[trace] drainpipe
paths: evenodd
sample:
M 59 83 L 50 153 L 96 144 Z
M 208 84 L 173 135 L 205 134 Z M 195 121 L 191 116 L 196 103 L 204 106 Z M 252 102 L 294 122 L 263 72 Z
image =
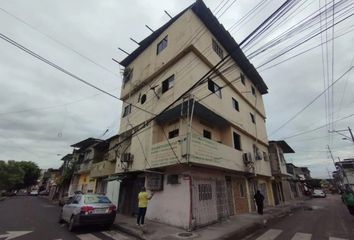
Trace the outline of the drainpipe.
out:
M 193 221 L 193 198 L 192 191 L 193 193 L 192 188 L 192 177 L 193 176 L 189 175 L 189 183 L 190 199 L 190 205 L 189 222 L 189 227 L 188 231 L 192 231 L 194 226 Z

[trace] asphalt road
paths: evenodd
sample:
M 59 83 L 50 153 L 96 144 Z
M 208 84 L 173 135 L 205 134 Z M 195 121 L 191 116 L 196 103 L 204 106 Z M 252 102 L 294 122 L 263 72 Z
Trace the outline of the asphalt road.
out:
M 350 215 L 344 204 L 342 203 L 339 195 L 328 195 L 327 198 L 313 199 L 306 202 L 307 208 L 298 211 L 266 227 L 261 229 L 251 236 L 244 238 L 248 240 L 333 240 L 354 239 L 354 216 Z
M 3 201 L 0 201 L 0 240 L 6 239 L 6 235 L 10 234 L 14 235 L 15 234 L 24 235 L 9 239 L 21 240 L 71 240 L 75 239 L 92 240 L 110 240 L 114 239 L 125 240 L 131 240 L 135 239 L 124 234 L 114 229 L 108 231 L 99 226 L 97 227 L 83 227 L 72 233 L 68 231 L 66 224 L 60 224 L 56 221 L 58 220 L 59 206 L 52 204 L 48 200 L 41 197 L 27 196 L 13 196 L 15 197 L 10 197 Z

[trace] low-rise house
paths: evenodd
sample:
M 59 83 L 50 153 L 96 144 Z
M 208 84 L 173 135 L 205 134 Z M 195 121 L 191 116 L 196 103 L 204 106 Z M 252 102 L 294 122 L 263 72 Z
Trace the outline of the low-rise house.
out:
M 337 183 L 337 187 L 338 185 L 342 190 L 346 188 L 345 187 L 349 186 L 350 188 L 354 190 L 354 158 L 349 158 L 351 159 L 344 159 L 343 161 L 337 162 L 335 164 L 337 170 L 334 173 L 333 171 L 333 176 Z
M 270 159 L 272 174 L 274 178 L 272 185 L 273 189 L 274 199 L 276 205 L 282 202 L 288 201 L 293 199 L 298 196 L 292 193 L 291 185 L 289 181 L 291 179 L 291 175 L 287 171 L 287 164 L 283 154 L 290 153 L 296 153 L 285 141 L 269 141 L 269 149 Z
M 94 193 L 96 188 L 96 179 L 91 177 L 90 174 L 91 169 L 94 159 L 100 159 L 103 155 L 99 148 L 94 148 L 98 145 L 104 141 L 100 139 L 90 138 L 86 139 L 70 146 L 74 148 L 73 153 L 73 161 L 75 161 L 76 168 L 69 188 L 69 195 L 73 195 L 75 191 L 80 191 L 84 193 Z

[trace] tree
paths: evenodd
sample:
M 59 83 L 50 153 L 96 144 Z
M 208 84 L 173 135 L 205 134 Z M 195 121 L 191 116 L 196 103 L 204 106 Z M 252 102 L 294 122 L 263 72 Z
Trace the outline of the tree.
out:
M 40 176 L 40 169 L 36 163 L 29 161 L 22 161 L 17 163 L 19 167 L 19 168 L 23 170 L 24 174 L 23 178 L 23 182 L 21 188 L 26 188 L 31 186 L 37 184 L 37 181 Z
M 14 189 L 19 185 L 23 184 L 24 175 L 24 171 L 22 170 L 18 164 L 18 162 L 12 161 L 8 161 L 7 163 L 3 161 L 0 161 L 0 189 L 9 191 Z
M 38 179 L 40 175 L 40 169 L 35 163 L 26 161 L 17 162 L 12 160 L 7 161 L 9 162 L 0 161 L 0 190 L 6 190 L 8 191 L 16 189 L 25 188 L 36 184 Z

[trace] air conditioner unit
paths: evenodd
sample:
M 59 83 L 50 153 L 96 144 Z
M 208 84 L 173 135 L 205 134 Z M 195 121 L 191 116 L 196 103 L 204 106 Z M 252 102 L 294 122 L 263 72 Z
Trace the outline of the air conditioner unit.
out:
M 174 175 L 168 175 L 167 180 L 167 184 L 179 184 L 179 178 L 177 174 L 172 174 Z
M 245 164 L 247 165 L 254 162 L 252 155 L 249 151 L 248 153 L 244 153 L 243 155 L 243 159 L 244 163 Z

